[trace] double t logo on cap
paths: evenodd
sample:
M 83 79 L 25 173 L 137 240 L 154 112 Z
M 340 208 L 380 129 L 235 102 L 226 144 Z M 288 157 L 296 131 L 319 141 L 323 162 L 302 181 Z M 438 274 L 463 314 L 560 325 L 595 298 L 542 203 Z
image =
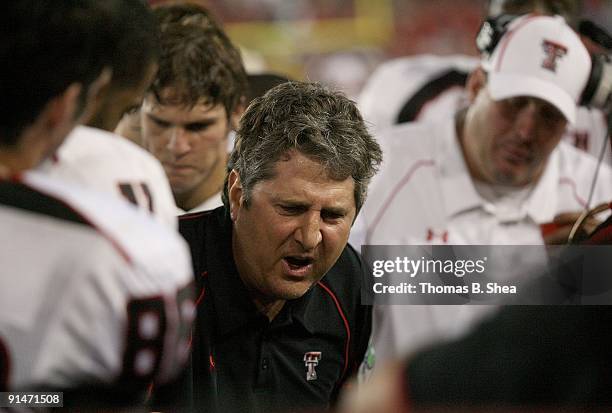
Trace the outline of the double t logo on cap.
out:
M 542 63 L 542 67 L 556 73 L 558 59 L 559 59 L 567 54 L 567 48 L 559 43 L 544 39 L 542 42 L 542 47 L 546 55 L 544 60 Z

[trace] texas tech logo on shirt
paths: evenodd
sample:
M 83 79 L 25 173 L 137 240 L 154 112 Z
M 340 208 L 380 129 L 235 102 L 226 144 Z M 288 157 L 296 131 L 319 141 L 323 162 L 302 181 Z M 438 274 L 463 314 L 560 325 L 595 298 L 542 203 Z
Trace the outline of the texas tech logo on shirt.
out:
M 317 374 L 315 368 L 318 364 L 321 357 L 322 352 L 308 352 L 304 354 L 304 361 L 307 368 L 306 378 L 308 382 L 317 379 Z
M 561 44 L 551 41 L 547 40 L 543 40 L 542 45 L 544 51 L 546 55 L 545 59 L 542 63 L 542 67 L 551 71 L 556 72 L 558 60 L 567 54 L 567 48 Z

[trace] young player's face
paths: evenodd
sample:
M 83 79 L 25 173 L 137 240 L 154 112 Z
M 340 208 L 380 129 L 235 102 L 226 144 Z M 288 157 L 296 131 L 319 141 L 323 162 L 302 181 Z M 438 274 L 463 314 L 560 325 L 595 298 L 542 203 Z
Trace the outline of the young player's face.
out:
M 466 114 L 463 144 L 471 171 L 479 178 L 489 183 L 512 186 L 524 186 L 536 181 L 544 169 L 549 156 L 560 140 L 565 130 L 567 122 L 562 114 L 554 106 L 540 99 L 527 97 L 517 97 L 493 102 L 486 89 L 481 90 Z
M 233 252 L 241 277 L 249 289 L 260 299 L 266 301 L 285 300 L 299 298 L 333 266 L 347 243 L 351 225 L 356 213 L 354 194 L 354 180 L 350 178 L 340 181 L 331 179 L 321 165 L 296 151 L 291 151 L 278 161 L 275 168 L 276 174 L 272 179 L 261 181 L 254 186 L 249 206 L 243 202 L 241 184 L 234 171 L 230 179 L 230 207 L 234 223 L 233 242 Z
M 173 191 L 175 195 L 181 195 L 192 192 L 205 185 L 211 176 L 220 166 L 226 162 L 227 152 L 227 139 L 231 128 L 225 108 L 221 104 L 213 105 L 203 102 L 190 107 L 180 104 L 161 105 L 151 93 L 145 97 L 141 110 L 142 132 L 142 138 L 144 145 L 163 165 Z

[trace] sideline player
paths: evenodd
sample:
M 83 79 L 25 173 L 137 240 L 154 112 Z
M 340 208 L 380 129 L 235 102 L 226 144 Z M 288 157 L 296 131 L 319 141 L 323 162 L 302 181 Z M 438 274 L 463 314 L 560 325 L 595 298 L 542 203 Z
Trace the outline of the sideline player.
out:
M 394 59 L 380 65 L 370 77 L 364 86 L 358 100 L 359 107 L 364 117 L 373 127 L 375 131 L 380 131 L 390 126 L 415 121 L 425 121 L 438 120 L 467 106 L 469 100 L 464 87 L 470 72 L 478 66 L 479 58 L 462 55 L 439 56 L 435 55 L 419 55 Z M 604 116 L 600 110 L 579 107 L 575 125 L 569 125 L 563 140 L 599 158 L 608 128 Z M 487 2 L 487 14 L 492 17 L 502 13 L 519 15 L 532 11 L 552 15 L 556 14 L 564 16 L 571 25 L 576 26 L 581 7 L 581 0 L 493 0 Z M 606 150 L 605 159 L 612 165 L 612 154 Z
M 154 7 L 154 14 L 160 29 L 163 31 L 170 24 L 178 23 L 183 25 L 190 24 L 198 25 L 203 28 L 212 28 L 221 27 L 219 23 L 208 10 L 200 5 L 192 3 L 179 3 L 163 4 L 163 3 Z M 114 132 L 130 140 L 140 146 L 143 146 L 142 137 L 142 130 L 140 110 L 141 102 L 138 105 L 125 112 L 115 129 Z
M 124 112 L 140 105 L 145 90 L 149 85 L 156 70 L 159 51 L 159 30 L 150 9 L 140 0 L 126 0 L 118 2 L 114 0 L 107 6 L 115 8 L 111 29 L 105 41 L 112 50 L 110 65 L 113 70 L 112 80 L 100 101 L 93 119 L 85 126 L 77 126 L 50 160 L 42 165 L 41 170 L 53 177 L 111 194 L 129 202 L 152 214 L 156 219 L 176 229 L 178 211 L 166 176 L 159 162 L 147 151 L 111 132 Z
M 177 204 L 182 210 L 192 212 L 210 209 L 221 205 L 221 194 L 228 156 L 228 138 L 237 125 L 244 108 L 245 98 L 248 86 L 245 72 L 239 52 L 231 43 L 222 29 L 206 18 L 195 15 L 175 21 L 169 20 L 164 25 L 161 36 L 161 47 L 162 51 L 157 74 L 145 96 L 141 110 L 142 124 L 142 136 L 144 145 L 162 164 L 169 180 Z M 171 14 L 161 7 L 156 13 Z
M 1 67 L 0 96 L 12 109 L 2 111 L 0 124 L 0 252 L 0 390 L 5 391 L 31 391 L 52 390 L 64 392 L 64 406 L 79 408 L 142 407 L 146 388 L 153 382 L 162 385 L 171 381 L 180 373 L 188 354 L 188 341 L 193 309 L 189 256 L 185 244 L 176 233 L 114 200 L 30 171 L 55 151 L 78 121 L 86 121 L 94 112 L 95 101 L 109 80 L 109 51 L 105 36 L 113 22 L 116 3 L 84 0 L 22 0 L 2 3 L 0 26 L 12 30 L 0 47 L 2 62 L 12 62 Z
M 472 72 L 466 88 L 470 101 L 469 106 L 452 117 L 435 122 L 399 125 L 382 133 L 379 140 L 385 151 L 385 163 L 372 186 L 370 196 L 358 218 L 366 241 L 352 236 L 353 245 L 371 244 L 378 245 L 543 245 L 545 238 L 540 225 L 554 221 L 560 226 L 556 234 L 567 234 L 576 217 L 570 214 L 560 221 L 559 214 L 583 209 L 588 198 L 596 165 L 596 159 L 560 140 L 567 122 L 575 119 L 575 104 L 590 76 L 591 66 L 590 56 L 575 32 L 559 17 L 527 15 L 512 22 L 489 59 L 483 59 L 482 66 Z M 373 341 L 378 361 L 400 355 L 424 344 L 459 335 L 488 311 L 484 306 L 394 306 L 375 307 Z M 602 165 L 592 201 L 594 205 L 610 199 L 612 176 L 608 165 Z M 504 281 L 523 272 L 524 257 L 503 257 L 508 266 L 503 274 Z M 546 44 L 562 44 L 564 55 L 551 60 Z

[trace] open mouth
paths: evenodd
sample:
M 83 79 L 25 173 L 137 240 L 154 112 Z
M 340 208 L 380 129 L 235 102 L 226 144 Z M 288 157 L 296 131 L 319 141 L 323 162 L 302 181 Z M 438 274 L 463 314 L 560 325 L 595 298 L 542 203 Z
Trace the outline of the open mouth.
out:
M 293 276 L 303 276 L 307 274 L 311 270 L 314 259 L 311 257 L 288 256 L 283 258 L 286 273 Z
M 289 256 L 284 258 L 291 268 L 296 269 L 298 269 L 306 266 L 310 264 L 314 261 L 313 259 L 308 257 L 305 258 Z

